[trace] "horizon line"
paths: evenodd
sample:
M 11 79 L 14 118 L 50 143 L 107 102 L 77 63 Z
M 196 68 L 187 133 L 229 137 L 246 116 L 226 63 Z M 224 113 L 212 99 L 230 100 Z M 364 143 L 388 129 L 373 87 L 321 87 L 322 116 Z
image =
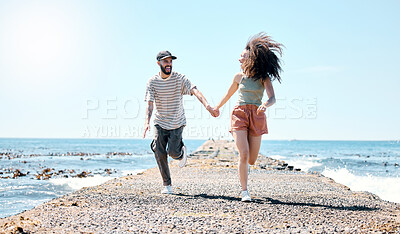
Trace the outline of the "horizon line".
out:
M 143 138 L 131 137 L 133 138 L 127 137 L 120 138 L 114 137 L 116 138 L 96 137 L 1 137 L 0 135 L 0 139 L 61 139 L 82 140 L 152 140 L 152 138 Z M 357 139 L 298 139 L 295 138 L 291 139 L 262 139 L 262 141 L 391 141 L 400 142 L 400 139 L 393 139 L 385 140 L 381 139 L 379 140 L 373 139 L 375 140 Z M 232 138 L 228 139 L 229 138 L 218 138 L 210 137 L 208 138 L 184 138 L 184 140 L 208 140 L 212 139 L 217 140 L 233 140 Z

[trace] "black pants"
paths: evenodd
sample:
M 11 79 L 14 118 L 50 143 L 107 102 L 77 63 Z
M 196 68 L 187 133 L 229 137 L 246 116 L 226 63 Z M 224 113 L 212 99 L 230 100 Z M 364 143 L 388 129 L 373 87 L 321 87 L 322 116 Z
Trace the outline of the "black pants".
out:
M 168 164 L 168 155 L 175 159 L 180 160 L 182 157 L 182 146 L 183 148 L 182 134 L 184 126 L 182 126 L 176 129 L 170 130 L 163 129 L 159 125 L 155 125 L 155 135 L 154 139 L 151 144 L 151 148 L 155 155 L 156 160 L 162 177 L 164 186 L 171 185 L 171 179 L 170 172 Z

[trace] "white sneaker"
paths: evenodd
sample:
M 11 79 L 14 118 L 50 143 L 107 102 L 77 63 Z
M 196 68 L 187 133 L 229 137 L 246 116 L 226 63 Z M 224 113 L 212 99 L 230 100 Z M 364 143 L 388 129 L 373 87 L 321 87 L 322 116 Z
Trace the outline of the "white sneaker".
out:
M 160 192 L 163 194 L 172 194 L 173 193 L 172 186 L 170 185 L 166 185 L 168 186 L 164 186 L 164 189 Z
M 247 191 L 242 191 L 242 196 L 241 201 L 244 202 L 250 202 L 251 200 L 251 198 L 248 191 L 246 190 Z
M 178 164 L 180 168 L 182 168 L 186 165 L 187 159 L 186 145 L 185 147 L 184 145 L 182 148 L 182 153 L 183 155 L 181 160 L 180 160 L 179 164 Z

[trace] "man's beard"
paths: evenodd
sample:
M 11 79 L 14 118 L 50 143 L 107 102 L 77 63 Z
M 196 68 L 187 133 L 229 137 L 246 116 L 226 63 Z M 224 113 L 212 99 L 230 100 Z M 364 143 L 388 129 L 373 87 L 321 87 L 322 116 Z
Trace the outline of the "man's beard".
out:
M 170 71 L 168 73 L 164 67 L 160 65 L 161 70 L 164 74 L 169 75 L 171 74 L 172 70 L 172 66 L 167 66 L 165 67 L 170 67 Z

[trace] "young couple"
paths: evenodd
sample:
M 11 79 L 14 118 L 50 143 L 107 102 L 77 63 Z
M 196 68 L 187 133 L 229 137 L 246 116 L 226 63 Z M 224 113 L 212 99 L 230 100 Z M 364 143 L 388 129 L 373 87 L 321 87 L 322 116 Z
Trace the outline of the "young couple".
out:
M 179 161 L 179 166 L 184 167 L 187 160 L 186 148 L 182 140 L 182 132 L 186 122 L 183 106 L 183 95 L 195 95 L 213 117 L 219 116 L 219 110 L 238 89 L 239 95 L 237 104 L 231 114 L 231 131 L 239 152 L 239 177 L 242 190 L 242 201 L 252 201 L 247 189 L 248 173 L 248 165 L 254 165 L 257 159 L 261 143 L 262 135 L 268 133 L 265 113 L 266 109 L 275 103 L 274 90 L 271 81 L 277 79 L 280 83 L 280 60 L 276 54 L 282 55 L 282 49 L 283 45 L 274 41 L 264 33 L 259 33 L 249 40 L 239 59 L 242 71 L 235 75 L 227 93 L 223 97 L 217 106 L 211 107 L 203 95 L 184 75 L 172 71 L 172 61 L 177 58 L 167 51 L 160 51 L 156 58 L 161 71 L 150 79 L 147 84 L 145 99 L 147 105 L 143 139 L 148 131 L 154 103 L 155 101 L 156 109 L 154 122 L 155 126 L 155 137 L 151 144 L 151 148 L 154 153 L 163 181 L 164 188 L 161 193 L 172 194 L 172 189 L 170 171 L 168 165 L 168 155 Z M 265 89 L 269 100 L 262 104 L 262 100 Z

